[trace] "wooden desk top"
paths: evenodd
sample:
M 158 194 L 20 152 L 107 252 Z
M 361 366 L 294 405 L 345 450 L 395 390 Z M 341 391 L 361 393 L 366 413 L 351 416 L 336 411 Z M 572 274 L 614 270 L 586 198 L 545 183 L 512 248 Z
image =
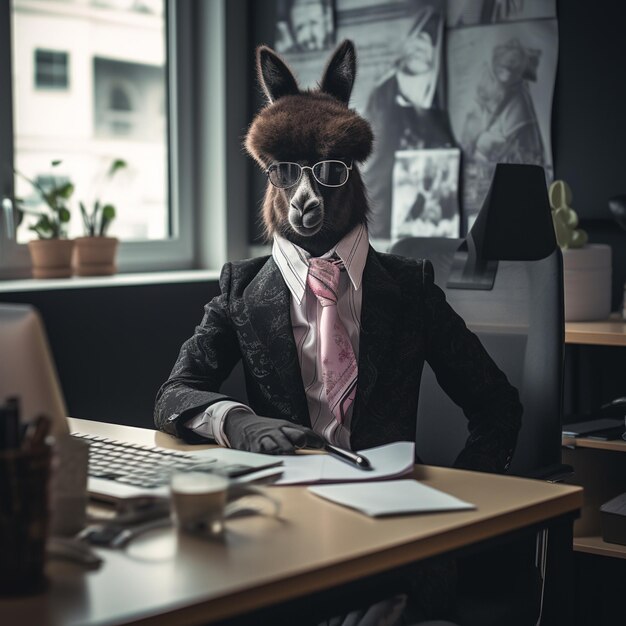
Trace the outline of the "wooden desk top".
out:
M 564 437 L 562 439 L 562 445 L 571 448 L 587 448 L 620 452 L 626 452 L 626 441 L 622 439 L 604 441 L 581 437 Z
M 610 319 L 605 321 L 591 322 L 567 322 L 565 325 L 565 344 L 571 344 L 597 345 L 616 346 L 626 346 L 626 322 L 619 319 Z
M 207 623 L 325 589 L 441 553 L 578 510 L 582 505 L 582 490 L 577 487 L 428 466 L 416 466 L 415 477 L 427 484 L 478 505 L 476 511 L 404 516 L 376 520 L 320 499 L 301 487 L 268 487 L 282 503 L 281 520 L 262 517 L 242 518 L 230 521 L 225 542 L 215 543 L 177 534 L 170 529 L 159 530 L 136 540 L 124 551 L 100 550 L 105 562 L 99 570 L 90 572 L 56 562 L 50 563 L 51 590 L 45 595 L 27 600 L 0 600 L 0 622 L 8 624 L 122 624 L 141 620 L 141 624 L 176 625 Z M 71 429 L 139 443 L 181 449 L 190 449 L 155 431 L 71 419 Z

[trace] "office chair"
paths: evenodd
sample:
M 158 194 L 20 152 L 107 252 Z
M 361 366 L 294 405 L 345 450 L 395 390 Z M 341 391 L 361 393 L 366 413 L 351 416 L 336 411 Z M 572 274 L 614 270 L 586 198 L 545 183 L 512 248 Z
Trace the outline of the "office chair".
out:
M 391 253 L 414 258 L 427 258 L 433 263 L 436 283 L 442 288 L 450 304 L 478 336 L 488 352 L 518 390 L 524 410 L 518 442 L 509 473 L 555 480 L 565 468 L 560 465 L 564 326 L 563 315 L 562 256 L 555 239 L 543 170 L 539 166 L 498 164 L 488 196 L 466 240 L 414 237 L 401 240 L 392 246 Z M 426 366 L 421 385 L 416 438 L 417 453 L 425 463 L 451 466 L 467 437 L 466 421 L 462 412 L 439 387 L 432 371 Z
M 562 257 L 555 239 L 543 168 L 531 165 L 498 164 L 486 199 L 466 240 L 414 237 L 401 240 L 392 246 L 391 253 L 414 258 L 427 258 L 433 263 L 436 283 L 445 293 L 447 300 L 477 335 L 491 356 L 519 392 L 524 411 L 516 450 L 509 470 L 510 474 L 556 481 L 571 473 L 571 468 L 561 465 L 561 428 L 564 331 Z M 460 408 L 441 390 L 431 369 L 426 364 L 421 384 L 416 437 L 416 452 L 426 464 L 451 466 L 467 438 L 467 422 Z M 523 618 L 516 601 L 500 590 L 484 599 L 485 605 L 460 601 L 463 624 L 517 624 L 510 615 L 515 614 L 520 623 L 531 623 L 532 612 Z M 496 555 L 491 560 L 481 555 L 483 570 L 501 569 L 493 578 L 493 585 L 500 584 L 510 568 L 511 552 L 505 559 Z M 535 542 L 516 545 L 516 560 L 527 571 L 535 557 Z M 537 552 L 546 538 L 537 537 Z M 479 583 L 472 591 L 475 597 L 481 591 Z

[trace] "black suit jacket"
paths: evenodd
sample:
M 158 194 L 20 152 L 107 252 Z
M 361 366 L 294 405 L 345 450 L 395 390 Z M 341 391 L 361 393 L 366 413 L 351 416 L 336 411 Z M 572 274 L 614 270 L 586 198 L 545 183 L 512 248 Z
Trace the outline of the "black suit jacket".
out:
M 432 263 L 378 253 L 370 247 L 362 281 L 363 288 L 357 388 L 351 425 L 351 448 L 360 449 L 395 441 L 415 439 L 418 396 L 424 360 L 428 361 L 445 391 L 464 411 L 469 421 L 469 438 L 455 465 L 489 471 L 504 471 L 508 465 L 517 439 L 522 409 L 516 392 L 460 317 L 448 306 L 443 293 L 434 283 Z M 218 391 L 240 358 L 243 362 L 249 404 L 258 415 L 284 419 L 311 427 L 290 318 L 290 293 L 272 256 L 225 264 L 220 279 L 221 294 L 206 305 L 203 320 L 183 346 L 170 376 L 158 393 L 154 417 L 158 428 L 192 442 L 201 439 L 183 425 L 185 421 L 219 400 L 230 399 Z

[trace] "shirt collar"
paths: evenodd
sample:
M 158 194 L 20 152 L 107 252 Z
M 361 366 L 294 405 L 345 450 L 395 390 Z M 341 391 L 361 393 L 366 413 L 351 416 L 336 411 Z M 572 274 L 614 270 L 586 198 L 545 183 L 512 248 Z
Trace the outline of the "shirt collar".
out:
M 311 256 L 308 252 L 279 235 L 275 235 L 273 244 L 272 255 L 292 295 L 300 305 L 305 294 L 308 271 L 308 261 Z M 367 258 L 369 246 L 368 232 L 364 225 L 358 225 L 336 244 L 336 246 L 324 254 L 321 258 L 339 257 L 342 261 L 355 290 L 359 289 L 361 285 L 363 272 Z

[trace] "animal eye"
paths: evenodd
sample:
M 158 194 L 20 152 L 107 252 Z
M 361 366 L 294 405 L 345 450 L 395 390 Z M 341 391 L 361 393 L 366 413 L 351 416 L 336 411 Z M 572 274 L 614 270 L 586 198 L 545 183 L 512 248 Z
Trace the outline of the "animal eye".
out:
M 313 168 L 313 173 L 316 178 L 321 184 L 329 186 L 342 186 L 347 180 L 349 172 L 348 168 L 343 162 L 337 161 L 323 161 L 316 164 Z
M 282 162 L 271 165 L 268 171 L 268 175 L 271 183 L 275 186 L 281 188 L 285 188 L 293 186 L 298 182 L 300 175 L 300 166 L 295 163 Z

